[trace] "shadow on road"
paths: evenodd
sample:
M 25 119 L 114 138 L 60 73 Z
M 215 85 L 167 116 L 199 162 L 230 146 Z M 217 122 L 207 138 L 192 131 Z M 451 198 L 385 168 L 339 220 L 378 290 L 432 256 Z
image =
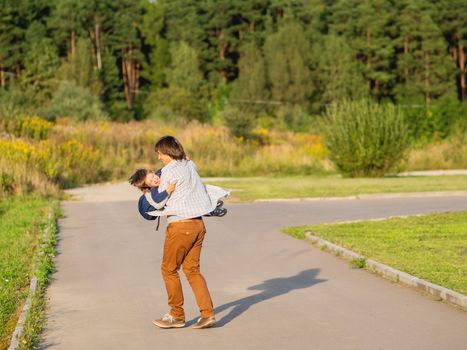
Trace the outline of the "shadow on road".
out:
M 308 288 L 319 283 L 325 282 L 326 280 L 317 278 L 320 269 L 307 269 L 295 275 L 296 276 L 275 278 L 264 281 L 260 284 L 249 287 L 248 290 L 261 291 L 260 293 L 236 300 L 222 305 L 215 308 L 216 315 L 232 307 L 232 310 L 225 316 L 218 320 L 216 327 L 221 327 L 228 323 L 246 311 L 252 306 L 259 303 L 273 298 L 279 296 L 284 295 L 294 290 Z

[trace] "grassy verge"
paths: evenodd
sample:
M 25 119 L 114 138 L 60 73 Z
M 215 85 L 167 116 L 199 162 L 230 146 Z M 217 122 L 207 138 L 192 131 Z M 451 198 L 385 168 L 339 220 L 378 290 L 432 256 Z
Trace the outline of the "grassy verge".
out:
M 209 183 L 234 190 L 231 197 L 231 201 L 250 201 L 258 199 L 286 198 L 324 197 L 347 196 L 363 194 L 410 192 L 445 191 L 467 190 L 467 175 L 458 176 L 403 177 L 367 178 L 342 178 L 338 176 L 316 177 L 265 177 L 233 178 L 226 181 L 210 181 Z
M 350 249 L 367 257 L 413 275 L 464 294 L 467 294 L 467 211 L 452 213 L 439 213 L 421 216 L 413 216 L 405 218 L 396 218 L 380 221 L 367 221 L 343 224 L 327 224 L 284 228 L 283 231 L 298 238 L 304 238 L 305 230 L 311 230 L 314 235 L 346 248 Z
M 38 247 L 42 244 L 41 237 L 44 226 L 47 222 L 48 213 L 55 208 L 53 202 L 43 198 L 29 197 L 8 199 L 0 202 L 0 328 L 0 349 L 7 349 L 23 304 L 27 297 L 29 290 L 29 282 L 35 271 L 38 261 L 37 257 L 39 251 Z
M 52 214 L 47 223 L 48 227 L 48 234 L 40 240 L 40 247 L 37 253 L 37 269 L 36 273 L 37 279 L 37 291 L 32 300 L 32 304 L 25 322 L 20 342 L 19 350 L 35 349 L 39 343 L 40 337 L 44 324 L 45 300 L 45 292 L 50 279 L 50 275 L 55 269 L 53 258 L 56 254 L 56 244 L 58 229 L 57 220 L 60 215 L 59 203 L 57 201 L 52 209 Z

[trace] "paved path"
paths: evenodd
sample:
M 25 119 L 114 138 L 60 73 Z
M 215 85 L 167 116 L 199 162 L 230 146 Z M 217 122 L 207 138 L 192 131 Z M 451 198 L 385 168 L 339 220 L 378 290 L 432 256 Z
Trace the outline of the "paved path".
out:
M 440 302 L 433 301 L 413 290 L 390 282 L 366 271 L 350 269 L 348 263 L 308 244 L 278 232 L 281 226 L 455 210 L 467 210 L 467 196 L 427 198 L 398 198 L 244 204 L 228 205 L 229 213 L 225 218 L 206 218 L 207 233 L 202 260 L 202 269 L 212 293 L 217 312 L 218 327 L 207 330 L 178 329 L 160 330 L 150 322 L 167 311 L 165 290 L 159 269 L 165 224 L 156 233 L 153 224 L 140 218 L 135 208 L 137 193 L 119 185 L 81 189 L 84 201 L 63 203 L 65 217 L 60 222 L 59 254 L 56 258 L 57 270 L 48 291 L 49 304 L 46 328 L 40 349 L 97 349 L 172 349 L 287 349 L 465 349 L 467 342 L 467 313 Z M 193 323 L 198 314 L 190 288 L 183 277 L 187 318 Z

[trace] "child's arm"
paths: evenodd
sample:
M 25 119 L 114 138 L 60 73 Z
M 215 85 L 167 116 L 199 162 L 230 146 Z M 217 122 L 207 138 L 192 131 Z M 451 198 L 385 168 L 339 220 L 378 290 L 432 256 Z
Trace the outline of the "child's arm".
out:
M 166 190 L 163 191 L 159 193 L 158 191 L 158 187 L 153 187 L 150 192 L 149 192 L 145 195 L 148 200 L 155 208 L 156 209 L 162 209 L 166 203 L 170 195 L 174 190 L 175 189 L 175 185 L 174 183 L 170 183 Z
M 160 193 L 158 191 L 158 187 L 154 187 L 147 193 L 145 195 L 148 200 L 154 208 L 158 210 L 163 208 L 167 201 L 169 197 L 169 193 L 165 190 Z
M 154 220 L 157 218 L 148 214 L 147 213 L 147 212 L 155 210 L 154 207 L 151 206 L 144 195 L 142 195 L 139 200 L 138 203 L 138 210 L 140 214 L 144 219 L 149 220 Z

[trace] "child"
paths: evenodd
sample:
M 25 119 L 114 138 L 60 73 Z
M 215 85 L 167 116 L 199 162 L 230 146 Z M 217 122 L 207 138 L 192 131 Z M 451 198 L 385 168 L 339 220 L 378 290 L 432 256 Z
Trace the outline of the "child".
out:
M 154 172 L 147 169 L 138 169 L 129 179 L 129 183 L 138 188 L 144 193 L 139 199 L 138 206 L 139 213 L 147 220 L 155 220 L 157 216 L 151 215 L 148 213 L 157 210 L 162 210 L 170 195 L 175 189 L 175 183 L 170 183 L 167 189 L 159 193 L 158 189 L 160 182 L 160 170 L 154 173 Z M 216 216 L 221 217 L 227 214 L 227 209 L 222 207 L 223 203 L 221 200 L 218 200 L 216 209 L 204 216 Z M 208 191 L 209 193 L 209 188 L 213 188 L 216 186 L 209 186 Z

